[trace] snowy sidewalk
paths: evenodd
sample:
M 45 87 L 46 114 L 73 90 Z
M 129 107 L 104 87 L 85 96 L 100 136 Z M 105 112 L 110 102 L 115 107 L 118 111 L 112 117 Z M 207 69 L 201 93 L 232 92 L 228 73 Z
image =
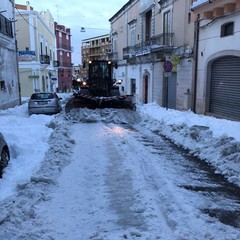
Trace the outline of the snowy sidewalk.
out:
M 143 119 L 141 124 L 152 131 L 158 132 L 168 138 L 176 144 L 190 151 L 190 153 L 209 163 L 216 168 L 216 172 L 222 174 L 231 182 L 240 186 L 240 122 L 199 115 L 189 111 L 185 112 L 176 111 L 171 109 L 167 110 L 154 103 L 139 106 L 138 109 Z

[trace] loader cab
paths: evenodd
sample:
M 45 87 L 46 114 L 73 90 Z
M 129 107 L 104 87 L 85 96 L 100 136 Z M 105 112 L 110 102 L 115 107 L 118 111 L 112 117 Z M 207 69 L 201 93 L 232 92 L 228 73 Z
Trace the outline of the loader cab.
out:
M 109 96 L 112 88 L 114 84 L 112 78 L 112 63 L 109 61 L 90 61 L 89 63 L 88 82 L 90 95 L 97 96 L 101 96 L 105 97 Z

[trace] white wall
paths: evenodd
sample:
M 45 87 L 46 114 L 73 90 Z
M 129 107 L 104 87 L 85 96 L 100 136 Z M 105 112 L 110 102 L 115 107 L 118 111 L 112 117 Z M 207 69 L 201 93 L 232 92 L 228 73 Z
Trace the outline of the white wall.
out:
M 205 113 L 206 101 L 208 72 L 209 62 L 218 57 L 226 55 L 233 55 L 240 56 L 240 46 L 239 42 L 240 36 L 240 14 L 235 14 L 230 16 L 218 19 L 207 25 L 208 21 L 204 20 L 201 24 L 199 35 L 198 65 L 197 90 L 196 108 L 197 113 Z M 221 31 L 221 25 L 231 21 L 235 22 L 234 27 L 234 35 L 224 37 L 220 37 Z
M 10 107 L 14 107 L 20 103 L 19 88 L 18 70 L 17 61 L 15 35 L 15 22 L 12 23 L 13 29 L 13 37 L 9 37 L 4 35 L 5 34 L 0 33 L 0 80 L 5 82 L 5 89 L 0 89 L 0 109 L 4 109 Z M 8 0 L 1 0 L 1 11 L 5 11 L 0 13 L 5 17 L 10 20 L 14 20 L 14 4 Z

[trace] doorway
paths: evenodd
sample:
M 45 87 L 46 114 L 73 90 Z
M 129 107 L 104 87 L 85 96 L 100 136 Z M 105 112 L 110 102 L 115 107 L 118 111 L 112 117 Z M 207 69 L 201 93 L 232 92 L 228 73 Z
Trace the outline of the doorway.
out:
M 150 76 L 146 75 L 144 77 L 144 102 L 145 104 L 148 103 L 148 89 L 149 81 L 149 77 Z

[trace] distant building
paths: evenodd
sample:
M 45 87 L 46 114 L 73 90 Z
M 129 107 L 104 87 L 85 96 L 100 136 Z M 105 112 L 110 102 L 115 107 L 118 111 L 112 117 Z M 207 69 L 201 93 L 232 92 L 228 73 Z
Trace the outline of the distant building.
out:
M 56 45 L 54 27 L 54 20 L 49 10 L 40 12 L 34 11 L 27 0 L 27 5 L 22 5 L 16 4 L 16 25 L 17 31 L 19 70 L 22 96 L 29 97 L 33 92 L 46 91 L 55 91 L 58 87 L 56 61 Z
M 98 36 L 82 40 L 82 45 L 81 49 L 82 55 L 82 61 L 83 65 L 86 65 L 86 68 L 81 69 L 81 75 L 83 78 L 87 78 L 88 70 L 87 63 L 92 60 L 108 60 L 108 55 L 111 50 L 109 43 L 109 34 L 105 34 L 105 35 Z
M 17 54 L 16 41 L 16 36 L 15 34 L 16 30 L 15 26 L 14 5 L 14 1 L 5 0 L 1 0 L 0 26 L 0 109 L 4 109 L 18 105 L 21 103 L 18 72 Z
M 64 92 L 66 92 L 71 91 L 72 87 L 72 71 L 73 67 L 72 60 L 72 56 L 71 37 L 71 33 L 70 28 L 66 28 L 66 27 L 55 22 L 54 24 L 55 28 L 55 32 L 57 48 L 57 53 L 58 73 L 58 87 L 59 91 Z

